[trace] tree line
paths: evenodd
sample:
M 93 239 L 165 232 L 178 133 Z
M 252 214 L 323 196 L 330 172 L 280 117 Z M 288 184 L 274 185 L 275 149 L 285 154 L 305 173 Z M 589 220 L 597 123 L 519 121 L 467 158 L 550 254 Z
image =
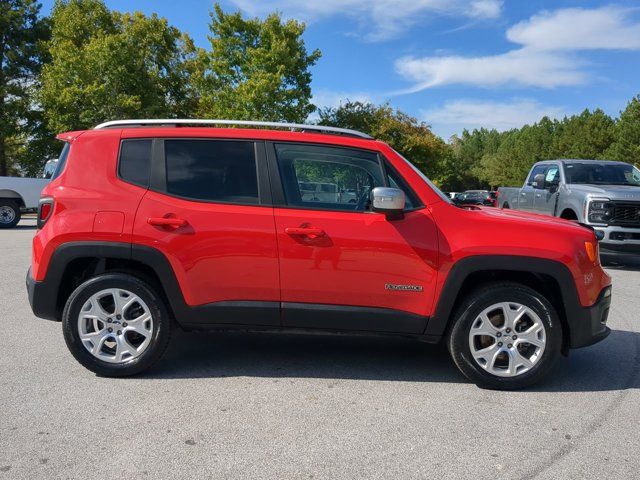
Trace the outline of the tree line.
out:
M 189 36 L 158 16 L 111 11 L 102 0 L 56 0 L 50 16 L 42 16 L 37 0 L 4 0 L 0 7 L 0 174 L 39 175 L 46 160 L 57 153 L 56 132 L 85 129 L 108 120 L 124 118 L 228 118 L 304 123 L 314 111 L 319 124 L 362 130 L 386 142 L 412 161 L 446 191 L 520 184 L 533 162 L 550 158 L 597 158 L 627 161 L 640 165 L 640 96 L 632 99 L 617 119 L 598 109 L 557 120 L 545 117 L 535 124 L 504 132 L 484 128 L 460 133 L 446 141 L 434 134 L 429 125 L 386 104 L 347 101 L 337 107 L 316 110 L 312 102 L 311 69 L 321 57 L 319 49 L 309 50 L 303 39 L 305 23 L 283 19 L 276 12 L 263 19 L 243 17 L 240 12 L 225 12 L 217 2 L 210 11 L 208 47 L 197 47 Z

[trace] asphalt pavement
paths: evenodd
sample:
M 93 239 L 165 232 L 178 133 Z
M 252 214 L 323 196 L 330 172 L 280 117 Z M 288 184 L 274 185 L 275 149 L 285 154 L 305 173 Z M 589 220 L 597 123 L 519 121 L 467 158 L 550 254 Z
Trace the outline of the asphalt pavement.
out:
M 143 478 L 308 479 L 405 478 L 464 479 L 625 479 L 640 478 L 640 261 L 609 266 L 615 285 L 610 320 L 612 335 L 600 344 L 571 352 L 542 384 L 525 392 L 482 391 L 459 374 L 443 348 L 401 339 L 262 334 L 176 333 L 164 359 L 147 375 L 126 379 L 99 378 L 79 365 L 66 349 L 59 324 L 34 317 L 27 302 L 24 280 L 36 221 L 25 218 L 17 228 L 0 232 L 0 479 L 79 478 L 90 479 Z

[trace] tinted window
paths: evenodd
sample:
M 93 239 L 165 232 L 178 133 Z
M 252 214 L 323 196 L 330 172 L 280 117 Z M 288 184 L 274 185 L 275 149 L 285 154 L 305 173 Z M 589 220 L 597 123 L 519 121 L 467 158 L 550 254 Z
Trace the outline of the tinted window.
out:
M 384 185 L 379 161 L 375 153 L 340 148 L 305 145 L 279 144 L 276 149 L 286 200 L 289 205 L 312 208 L 323 208 L 335 210 L 365 211 L 369 206 L 369 194 L 374 187 Z
M 387 165 L 386 167 L 388 175 L 389 185 L 390 187 L 397 188 L 401 190 L 405 193 L 405 209 L 410 210 L 416 208 L 420 206 L 420 202 L 412 190 L 408 187 L 403 179 L 394 171 Z
M 122 179 L 128 182 L 147 188 L 149 184 L 151 161 L 152 140 L 148 139 L 140 139 L 138 140 L 127 140 L 122 142 L 121 147 L 119 166 L 119 174 Z
M 635 167 L 628 164 L 608 163 L 585 163 L 574 162 L 566 164 L 565 169 L 566 181 L 570 184 L 590 184 L 619 185 L 640 186 L 640 171 Z
M 64 169 L 69 154 L 70 148 L 70 143 L 65 143 L 62 150 L 60 155 L 54 172 L 50 179 L 54 180 L 61 174 Z
M 547 166 L 545 165 L 539 165 L 535 167 L 534 167 L 527 182 L 528 185 L 532 185 L 536 175 L 543 174 L 545 173 Z
M 546 173 L 545 181 L 549 184 L 558 184 L 559 182 L 559 169 L 558 167 L 554 165 L 555 166 L 550 166 Z
M 197 200 L 259 204 L 256 166 L 253 142 L 214 140 L 165 140 L 166 168 L 166 181 L 168 193 Z

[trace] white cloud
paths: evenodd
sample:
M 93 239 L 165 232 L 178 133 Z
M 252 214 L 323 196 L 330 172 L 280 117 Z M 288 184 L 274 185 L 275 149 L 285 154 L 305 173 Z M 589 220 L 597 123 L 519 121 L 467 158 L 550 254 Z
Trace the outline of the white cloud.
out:
M 563 107 L 543 105 L 532 99 L 515 98 L 505 102 L 460 99 L 448 102 L 440 107 L 421 111 L 421 118 L 433 127 L 434 131 L 445 138 L 449 138 L 454 133 L 459 132 L 465 128 L 470 129 L 483 127 L 502 131 L 537 122 L 544 116 L 548 116 L 552 118 L 559 118 L 567 114 Z
M 348 101 L 372 102 L 373 100 L 371 94 L 364 92 L 341 92 L 324 89 L 314 90 L 312 101 L 312 103 L 320 108 L 329 107 L 338 107 Z
M 334 108 L 346 103 L 347 101 L 368 103 L 369 102 L 375 102 L 374 96 L 366 92 L 342 92 L 323 89 L 314 90 L 312 102 L 316 107 L 321 108 L 329 107 Z M 319 118 L 317 111 L 310 115 L 309 120 L 314 121 Z
M 532 48 L 549 51 L 609 49 L 636 50 L 640 49 L 640 22 L 632 20 L 633 10 L 612 6 L 594 9 L 574 8 L 557 10 L 552 12 L 545 11 L 515 25 L 508 30 L 506 36 L 510 41 Z
M 518 49 L 503 54 L 475 57 L 451 56 L 439 56 L 418 58 L 412 57 L 403 57 L 395 62 L 396 71 L 415 85 L 399 93 L 412 93 L 433 87 L 451 84 L 462 84 L 486 87 L 507 86 L 517 86 L 550 88 L 580 84 L 586 80 L 585 74 L 581 71 L 579 62 L 565 55 L 535 51 L 528 49 Z
M 425 19 L 428 15 L 449 16 L 487 20 L 497 18 L 501 15 L 503 0 L 497 0 L 230 0 L 237 6 L 251 15 L 264 15 L 277 10 L 281 12 L 287 17 L 297 18 L 309 22 L 328 17 L 345 16 L 357 19 L 366 32 L 365 37 L 370 40 L 384 40 L 401 34 L 408 28 Z
M 461 84 L 488 87 L 506 86 L 551 88 L 571 86 L 585 83 L 589 76 L 584 68 L 586 64 L 575 52 L 582 50 L 609 50 L 613 49 L 640 50 L 640 22 L 633 20 L 634 9 L 609 6 L 593 9 L 571 8 L 542 12 L 509 28 L 506 33 L 507 39 L 521 47 L 499 54 L 473 57 L 455 56 L 402 57 L 395 62 L 396 71 L 414 85 L 398 93 L 410 93 L 442 85 Z M 491 6 L 479 7 L 491 10 Z
M 552 12 L 544 11 L 509 28 L 506 33 L 507 39 L 520 46 L 504 53 L 484 56 L 450 56 L 402 57 L 395 62 L 396 71 L 414 85 L 398 93 L 411 93 L 438 86 L 453 84 L 462 84 L 486 87 L 506 86 L 551 88 L 583 84 L 590 78 L 585 68 L 586 63 L 577 55 L 577 51 L 603 49 L 640 50 L 640 21 L 633 19 L 637 10 L 612 6 L 592 9 L 578 8 L 560 9 Z M 478 6 L 477 8 L 490 10 L 492 6 Z
M 480 18 L 496 18 L 500 16 L 502 8 L 503 3 L 502 1 L 488 0 L 478 0 L 476 1 L 472 1 L 470 6 L 471 10 L 471 15 L 469 16 Z

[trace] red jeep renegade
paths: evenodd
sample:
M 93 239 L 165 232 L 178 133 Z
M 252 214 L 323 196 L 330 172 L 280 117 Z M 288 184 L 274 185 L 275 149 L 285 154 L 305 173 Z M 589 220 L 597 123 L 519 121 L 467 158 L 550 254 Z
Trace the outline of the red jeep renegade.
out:
M 418 169 L 387 145 L 356 131 L 316 126 L 209 120 L 134 120 L 107 122 L 92 130 L 64 133 L 57 137 L 65 143 L 53 180 L 43 191 L 38 214 L 39 230 L 33 241 L 33 258 L 26 285 L 34 315 L 62 322 L 64 337 L 71 352 L 82 365 L 101 376 L 124 376 L 143 372 L 158 361 L 167 347 L 173 323 L 185 329 L 227 329 L 365 333 L 406 335 L 428 342 L 445 341 L 456 365 L 473 382 L 489 388 L 514 389 L 532 384 L 546 375 L 562 351 L 593 344 L 609 334 L 606 324 L 611 295 L 610 277 L 600 268 L 595 231 L 576 223 L 546 216 L 476 206 L 456 207 Z

